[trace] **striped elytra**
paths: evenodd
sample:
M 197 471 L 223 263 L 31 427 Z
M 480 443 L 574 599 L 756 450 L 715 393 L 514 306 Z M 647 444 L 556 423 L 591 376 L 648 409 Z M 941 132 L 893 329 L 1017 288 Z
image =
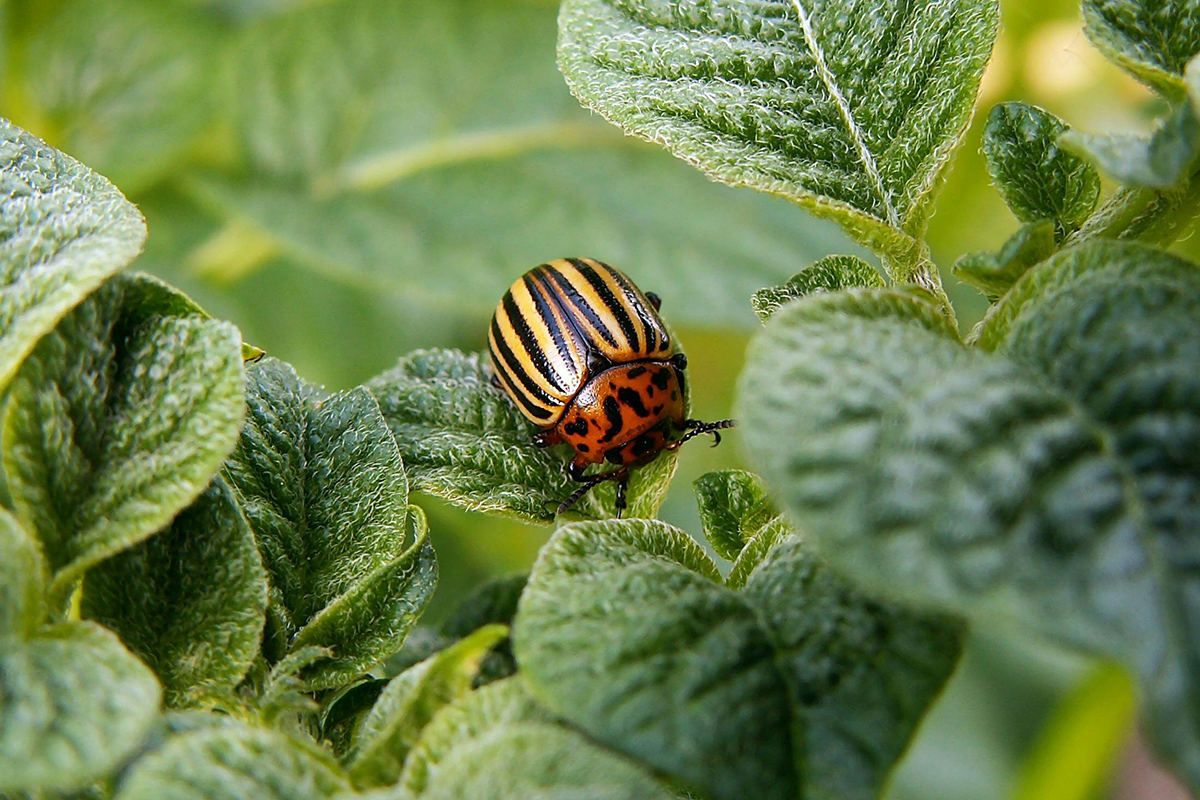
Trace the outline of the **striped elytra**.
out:
M 542 263 L 516 280 L 501 299 L 492 318 L 488 338 L 495 383 L 504 390 L 525 417 L 542 429 L 533 442 L 541 447 L 567 442 L 575 451 L 567 472 L 584 485 L 558 508 L 560 514 L 598 482 L 617 480 L 617 511 L 624 509 L 629 470 L 653 459 L 698 434 L 730 427 L 733 422 L 703 423 L 685 418 L 685 358 L 676 352 L 670 336 L 658 313 L 659 300 L 643 292 L 621 271 L 593 259 L 571 258 Z M 617 469 L 585 476 L 586 466 L 607 461 Z

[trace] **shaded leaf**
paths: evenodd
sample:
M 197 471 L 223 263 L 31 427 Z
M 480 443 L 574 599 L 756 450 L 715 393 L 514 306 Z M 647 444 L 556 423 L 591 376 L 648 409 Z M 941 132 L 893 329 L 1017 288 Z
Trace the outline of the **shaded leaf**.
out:
M 1002 295 L 1032 266 L 1043 261 L 1055 252 L 1055 226 L 1050 220 L 1024 224 L 1002 245 L 998 252 L 980 252 L 964 254 L 953 265 L 953 274 L 961 280 L 979 289 L 993 302 Z
M 58 320 L 110 276 L 132 261 L 141 248 L 147 232 L 141 215 L 112 184 L 83 165 L 6 121 L 0 120 L 0 244 L 0 384 L 4 387 L 39 339 L 54 327 Z
M 541 449 L 531 443 L 538 429 L 525 420 L 507 394 L 490 383 L 491 371 L 485 356 L 449 350 L 418 351 L 402 358 L 396 367 L 365 384 L 376 398 L 403 455 L 414 489 L 425 491 L 463 507 L 529 521 L 546 522 L 554 519 L 555 508 L 578 486 L 565 473 L 569 447 Z M 651 464 L 634 471 L 629 490 L 629 516 L 654 517 L 675 468 L 675 453 L 663 453 Z M 614 513 L 611 487 L 599 487 L 572 511 L 585 516 L 610 516 Z
M 152 672 L 123 647 L 115 635 L 92 623 L 77 622 L 47 627 L 24 641 L 9 637 L 0 643 L 0 791 L 70 790 L 82 787 L 106 775 L 136 749 L 158 712 L 160 690 Z
M 238 507 L 228 486 L 218 478 L 194 503 L 179 514 L 165 531 L 98 565 L 85 576 L 82 613 L 116 632 L 159 675 L 168 705 L 186 705 L 233 689 L 242 679 L 258 652 L 264 622 L 267 596 L 266 576 L 250 529 Z
M 350 787 L 348 781 L 331 756 L 315 746 L 303 743 L 272 730 L 235 726 L 194 732 L 172 738 L 164 747 L 140 760 L 121 785 L 116 800 L 159 800 L 164 797 L 212 800 L 242 800 L 253 797 L 257 800 L 322 800 Z
M 712 547 L 721 557 L 731 561 L 736 560 L 744 547 L 760 530 L 779 515 L 760 480 L 752 473 L 742 470 L 724 470 L 703 475 L 693 483 L 704 534 Z
M 24 75 L 27 95 L 54 129 L 64 148 L 103 172 L 129 192 L 157 180 L 175 166 L 214 115 L 212 77 L 217 65 L 217 33 L 208 16 L 183 4 L 148 2 L 141 0 L 69 0 L 36 28 L 25 47 Z
M 781 306 L 793 299 L 816 292 L 858 287 L 876 287 L 883 288 L 884 284 L 877 271 L 866 262 L 856 256 L 834 255 L 818 260 L 804 270 L 794 275 L 782 286 L 764 288 L 755 292 L 751 299 L 751 304 L 758 317 L 764 322 Z
M 815 5 L 778 0 L 750 6 L 735 2 L 661 4 L 639 0 L 568 0 L 560 18 L 559 64 L 572 90 L 583 103 L 630 132 L 660 144 L 720 181 L 789 197 L 816 214 L 833 218 L 859 241 L 890 255 L 909 252 L 924 230 L 930 201 L 942 167 L 964 132 L 996 31 L 998 9 L 987 0 L 947 0 L 935 3 L 890 2 L 859 5 L 841 1 Z
M 1191 104 L 1174 108 L 1149 137 L 1127 134 L 1094 135 L 1071 131 L 1063 135 L 1062 141 L 1065 146 L 1089 158 L 1107 174 L 1128 186 L 1164 190 L 1178 188 L 1192 176 L 1200 153 L 1200 120 Z
M 1085 0 L 1082 4 L 1085 33 L 1094 45 L 1110 59 L 1144 82 L 1170 97 L 1181 98 L 1186 91 L 1182 77 L 1189 60 L 1200 51 L 1200 6 L 1193 0 Z
M 522 574 L 490 580 L 473 592 L 445 619 L 440 627 L 440 632 L 447 637 L 460 638 L 485 625 L 499 623 L 510 627 L 516 613 L 520 596 L 527 583 L 527 575 Z M 511 639 L 507 636 L 495 645 L 482 661 L 474 681 L 476 687 L 514 674 L 518 669 L 512 652 Z
M 54 576 L 50 589 L 53 601 L 61 601 L 86 569 L 156 533 L 201 493 L 236 440 L 243 414 L 240 336 L 234 326 L 193 315 L 174 316 L 177 300 L 169 289 L 155 281 L 134 275 L 111 280 L 60 322 L 25 361 L 10 388 L 3 427 L 5 473 L 18 517 L 40 540 Z
M 407 506 L 408 484 L 404 464 L 374 399 L 361 388 L 322 399 L 319 390 L 302 382 L 290 366 L 269 357 L 247 367 L 247 419 L 238 446 L 224 468 L 255 534 L 271 584 L 270 623 L 264 649 L 273 661 L 302 646 L 326 646 L 335 655 L 303 672 L 311 688 L 325 688 L 373 665 L 398 647 L 430 595 L 436 580 L 436 559 L 426 539 L 424 514 Z
M 322 738 L 339 758 L 344 760 L 357 743 L 357 733 L 363 719 L 369 712 L 389 681 L 385 679 L 366 677 L 355 683 L 350 683 L 332 691 L 328 697 L 322 698 L 319 721 Z
M 44 558 L 36 541 L 7 510 L 0 508 L 0 638 L 11 636 L 20 637 L 32 633 L 42 620 L 45 612 L 43 597 L 46 579 Z
M 391 785 L 399 779 L 406 757 L 423 729 L 440 709 L 468 692 L 481 662 L 490 649 L 508 634 L 507 626 L 495 624 L 485 626 L 396 677 L 390 682 L 363 721 L 357 733 L 357 749 L 347 765 L 356 785 L 360 787 Z
M 1050 219 L 1054 225 L 1054 239 L 1059 242 L 1084 223 L 1095 208 L 1100 193 L 1100 179 L 1095 169 L 1083 159 L 1060 148 L 1059 137 L 1070 128 L 1055 116 L 1035 106 L 1019 102 L 997 104 L 991 110 L 984 130 L 983 149 L 989 173 L 1013 214 L 1025 224 Z

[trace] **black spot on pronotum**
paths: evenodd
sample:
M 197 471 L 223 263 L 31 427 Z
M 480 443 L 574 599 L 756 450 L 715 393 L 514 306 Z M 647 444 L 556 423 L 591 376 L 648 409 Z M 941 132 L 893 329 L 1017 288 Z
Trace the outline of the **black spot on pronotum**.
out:
M 586 453 L 590 451 L 590 447 L 587 445 L 582 443 L 578 443 L 575 447 L 580 452 Z
M 670 382 L 670 371 L 666 368 L 661 368 L 656 371 L 652 377 L 652 382 L 660 389 L 665 391 L 668 387 Z
M 638 366 L 629 370 L 627 374 L 628 378 L 633 379 L 637 378 L 644 374 L 648 369 L 644 366 Z
M 610 426 L 600 441 L 605 442 L 611 441 L 623 428 L 623 420 L 619 403 L 612 395 L 605 397 L 603 403 L 603 407 L 605 414 Z
M 649 416 L 650 412 L 646 408 L 639 393 L 634 390 L 627 387 L 623 387 L 616 392 L 618 400 L 632 409 L 636 415 L 643 418 Z
M 664 407 L 664 404 L 658 404 L 651 409 L 651 413 L 657 415 L 661 413 Z
M 564 433 L 571 435 L 577 435 L 581 436 L 586 434 L 588 429 L 586 421 L 581 418 L 577 417 L 563 427 Z

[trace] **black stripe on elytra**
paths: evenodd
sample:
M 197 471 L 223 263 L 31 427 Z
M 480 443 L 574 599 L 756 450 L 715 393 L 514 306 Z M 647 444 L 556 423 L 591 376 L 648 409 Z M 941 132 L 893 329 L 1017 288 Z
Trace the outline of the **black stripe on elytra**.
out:
M 610 424 L 609 429 L 600 440 L 602 444 L 610 441 L 623 429 L 623 418 L 621 413 L 620 406 L 616 399 L 608 394 L 603 401 L 603 408 L 607 419 Z
M 560 391 L 566 392 L 569 388 L 563 385 L 550 365 L 549 360 L 543 352 L 541 344 L 517 306 L 510 292 L 506 292 L 501 301 L 511 327 L 528 356 L 530 361 L 546 381 Z
M 567 314 L 579 313 L 585 317 L 598 332 L 601 338 L 613 348 L 617 348 L 617 343 L 607 325 L 584 299 L 570 282 L 559 270 L 547 265 L 547 272 L 561 291 L 565 300 L 569 303 L 570 307 L 564 309 Z M 590 337 L 584 336 L 585 341 Z
M 635 309 L 644 326 L 647 330 L 648 338 L 645 352 L 650 353 L 656 352 L 660 347 L 666 345 L 666 338 L 665 331 L 652 305 L 643 302 L 638 290 L 624 274 L 614 268 L 604 265 L 608 269 L 620 286 L 624 289 L 630 306 Z
M 543 287 L 527 273 L 523 278 L 526 288 L 533 300 L 538 313 L 544 322 L 559 354 L 571 370 L 573 379 L 578 377 L 580 370 L 580 365 L 575 361 L 563 331 L 559 325 L 551 307 L 551 302 L 545 294 Z
M 571 262 L 594 289 L 611 314 L 615 317 L 619 324 L 631 349 L 636 349 L 645 343 L 641 341 L 633 322 L 626 309 L 626 304 L 617 299 L 599 273 L 591 266 L 579 259 L 571 259 Z
M 648 417 L 650 413 L 646 408 L 639 393 L 628 387 L 621 387 L 617 392 L 617 396 L 618 400 L 631 408 L 637 416 L 643 418 Z
M 551 412 L 530 403 L 527 395 L 552 406 L 561 405 L 558 401 L 551 399 L 525 375 L 524 370 L 514 369 L 514 365 L 519 365 L 519 361 L 514 355 L 502 335 L 495 317 L 493 317 L 491 329 L 494 347 L 493 352 L 497 357 L 497 362 L 504 369 L 500 369 L 501 377 L 508 385 L 510 392 L 531 415 L 541 419 L 547 419 L 552 416 Z M 521 384 L 522 390 L 515 389 L 517 382 Z

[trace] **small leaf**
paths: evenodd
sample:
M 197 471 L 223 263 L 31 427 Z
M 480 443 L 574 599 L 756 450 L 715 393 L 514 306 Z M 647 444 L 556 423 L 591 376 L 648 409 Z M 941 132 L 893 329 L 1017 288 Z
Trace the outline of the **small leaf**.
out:
M 276 731 L 238 726 L 197 731 L 172 738 L 161 748 L 139 761 L 119 788 L 115 800 L 160 800 L 164 798 L 193 798 L 207 800 L 322 800 L 350 788 L 345 775 L 329 755 L 316 746 L 302 743 Z
M 515 723 L 554 722 L 553 716 L 535 701 L 520 676 L 498 681 L 462 696 L 440 710 L 424 728 L 404 764 L 404 769 L 397 787 L 415 797 L 421 797 L 432 781 L 436 781 L 444 764 L 459 747 L 486 736 L 500 727 Z
M 1001 296 L 1032 266 L 1043 261 L 1055 252 L 1055 226 L 1050 220 L 1023 224 L 1002 246 L 997 253 L 983 252 L 969 253 L 960 257 L 953 266 L 953 274 L 963 281 L 979 289 L 993 302 Z
M 141 0 L 68 0 L 37 27 L 24 48 L 25 92 L 55 129 L 65 149 L 102 171 L 128 191 L 143 187 L 163 176 L 195 141 L 214 113 L 212 82 L 218 47 L 211 18 L 198 10 Z
M 417 351 L 402 359 L 396 367 L 365 384 L 374 395 L 403 455 L 414 487 L 464 507 L 528 521 L 543 522 L 553 521 L 555 509 L 578 486 L 565 474 L 568 448 L 541 449 L 531 444 L 537 429 L 524 419 L 508 395 L 490 383 L 491 372 L 485 356 L 448 350 Z M 634 471 L 629 491 L 629 516 L 650 517 L 656 513 L 675 467 L 675 453 L 663 453 L 651 464 Z M 596 491 L 576 509 L 583 516 L 610 516 L 614 513 L 611 494 L 602 494 L 603 502 L 594 500 Z
M 491 648 L 508 634 L 507 626 L 495 624 L 485 626 L 396 677 L 386 687 L 369 714 L 364 718 L 357 735 L 358 747 L 349 762 L 349 770 L 356 785 L 361 788 L 394 784 L 399 779 L 406 757 L 423 729 L 440 709 L 468 692 L 481 662 Z
M 43 596 L 46 578 L 44 559 L 36 541 L 7 510 L 0 508 L 0 639 L 10 636 L 18 638 L 32 633 L 41 622 L 45 612 Z
M 754 293 L 751 303 L 760 320 L 765 322 L 778 308 L 791 300 L 814 292 L 839 290 L 853 287 L 883 288 L 884 284 L 877 271 L 866 262 L 856 256 L 832 255 L 818 260 L 804 270 L 792 276 L 784 285 L 761 289 Z
M 995 36 L 999 9 L 988 0 L 949 0 L 933 4 L 880 3 L 859 6 L 846 2 L 815 4 L 781 0 L 751 6 L 730 0 L 661 4 L 646 1 L 567 0 L 560 16 L 559 65 L 580 102 L 632 133 L 662 145 L 717 180 L 789 197 L 817 215 L 833 218 L 860 242 L 890 255 L 910 251 L 925 229 L 930 200 L 942 169 L 966 127 L 980 79 Z
M 362 388 L 320 399 L 318 390 L 302 382 L 288 364 L 267 358 L 247 366 L 247 421 L 239 443 L 225 470 L 256 537 L 271 584 L 268 639 L 264 647 L 269 659 L 278 660 L 301 646 L 318 646 L 330 649 L 335 657 L 316 663 L 302 674 L 311 689 L 336 686 L 396 650 L 430 596 L 436 580 L 436 559 L 427 541 L 424 514 L 407 504 L 408 482 L 402 458 L 373 398 Z
M 1145 2 L 1130 0 L 1084 0 L 1082 7 L 1086 34 L 1093 44 L 1110 59 L 1139 79 L 1171 98 L 1180 99 L 1186 92 L 1182 76 L 1190 59 L 1200 51 L 1200 8 L 1194 0 L 1152 0 Z
M 163 284 L 134 275 L 113 279 L 67 316 L 25 361 L 11 387 L 4 417 L 4 469 L 18 518 L 40 539 L 54 578 L 49 590 L 54 603 L 62 602 L 84 570 L 158 532 L 202 491 L 233 446 L 243 415 L 240 337 L 234 326 L 193 315 L 173 316 L 178 301 Z
M 98 565 L 85 577 L 82 606 L 83 615 L 109 627 L 160 676 L 168 705 L 186 705 L 232 689 L 241 681 L 258 652 L 265 617 L 267 582 L 253 536 L 227 485 L 218 478 L 194 503 L 178 515 L 167 530 Z
M 1107 174 L 1128 186 L 1161 190 L 1176 189 L 1193 175 L 1200 153 L 1200 120 L 1191 104 L 1174 108 L 1149 138 L 1130 134 L 1091 135 L 1070 130 L 1060 138 L 1064 146 L 1089 158 Z
M 702 527 L 710 545 L 721 557 L 731 561 L 736 560 L 747 543 L 766 525 L 779 515 L 757 476 L 743 470 L 726 470 L 704 474 L 693 483 Z
M 145 241 L 146 229 L 141 215 L 112 184 L 83 165 L 8 122 L 0 118 L 0 241 L 0 372 L 0 388 L 5 386 L 34 345 L 71 309 L 108 278 L 134 259 Z
M 47 627 L 25 641 L 10 637 L 0 641 L 0 792 L 77 789 L 105 776 L 137 748 L 158 712 L 160 690 L 152 672 L 123 647 L 115 635 L 92 623 L 78 622 Z
M 357 744 L 357 733 L 363 719 L 369 712 L 388 683 L 387 679 L 365 677 L 354 683 L 350 683 L 332 691 L 328 696 L 322 698 L 319 721 L 321 737 L 339 758 L 344 760 Z
M 1070 128 L 1055 116 L 1037 107 L 1019 102 L 1010 102 L 993 106 L 984 129 L 983 149 L 989 173 L 1014 215 L 1023 223 L 1035 223 L 1041 220 L 1051 220 L 1054 224 L 1054 239 L 1059 242 L 1082 225 L 1095 208 L 1100 193 L 1100 178 L 1094 168 L 1081 158 L 1060 148 L 1059 137 Z
M 526 586 L 528 575 L 523 574 L 493 579 L 472 592 L 443 622 L 439 630 L 442 635 L 453 638 L 460 638 L 488 624 L 500 624 L 511 626 L 516 613 L 520 596 Z M 513 675 L 518 669 L 512 652 L 511 639 L 507 636 L 491 649 L 482 662 L 474 681 L 476 687 Z
M 725 579 L 725 585 L 733 589 L 742 589 L 750 576 L 778 541 L 796 532 L 784 517 L 777 516 L 757 531 L 749 540 L 738 555 Z

